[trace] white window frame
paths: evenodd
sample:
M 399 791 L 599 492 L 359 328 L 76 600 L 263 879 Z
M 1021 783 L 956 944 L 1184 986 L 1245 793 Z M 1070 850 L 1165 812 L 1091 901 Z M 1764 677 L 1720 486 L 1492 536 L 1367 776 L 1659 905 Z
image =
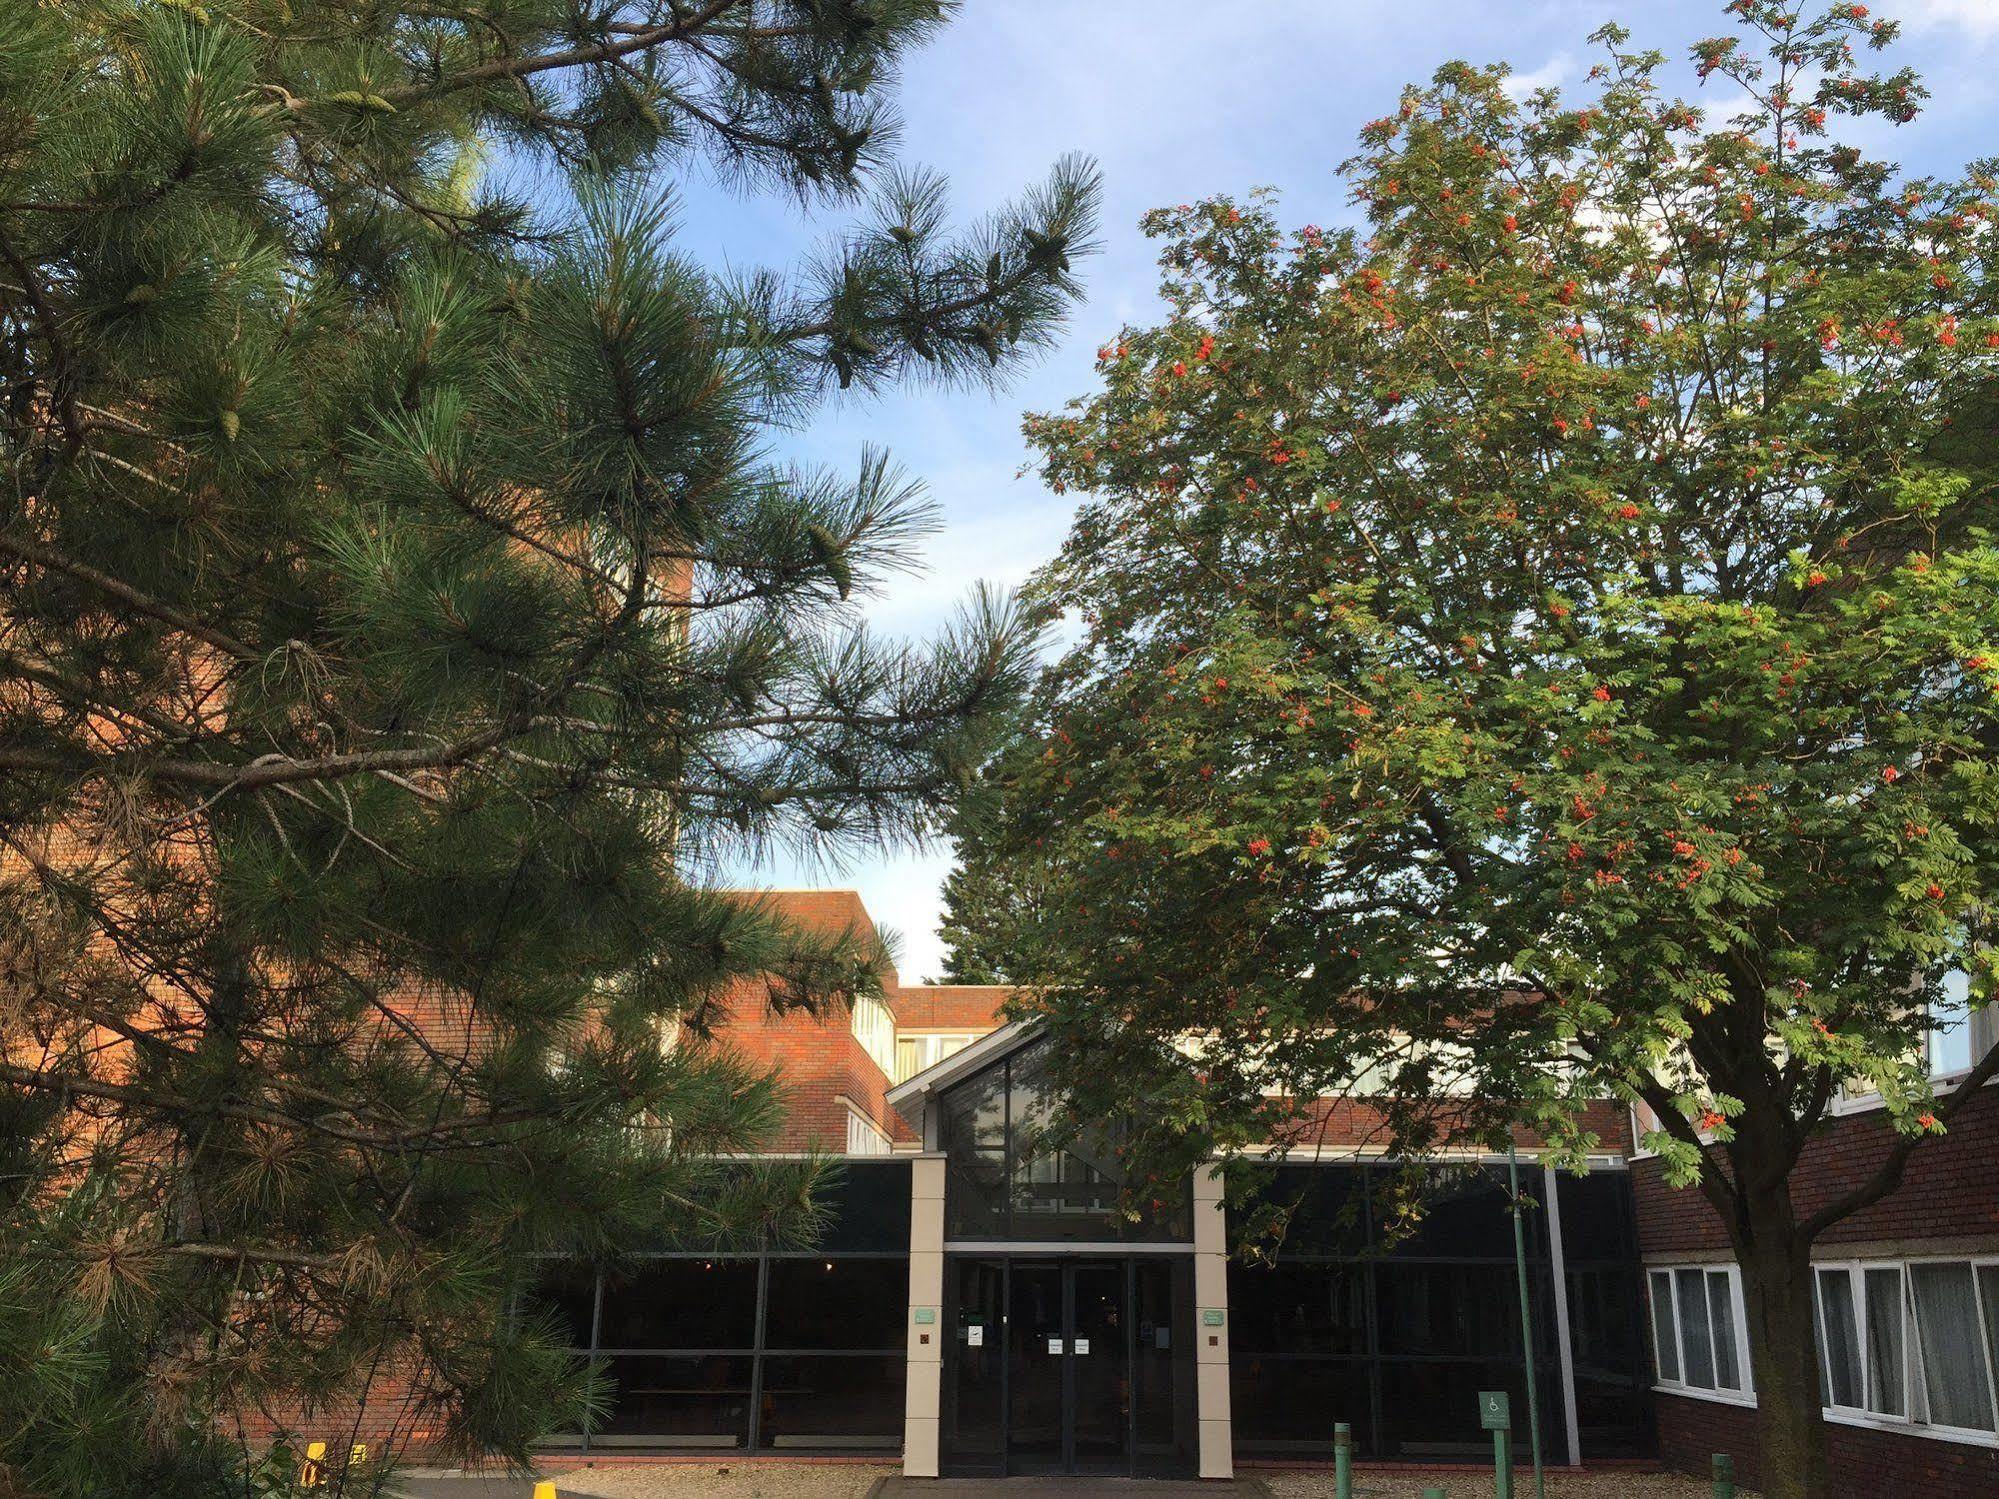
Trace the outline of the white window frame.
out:
M 1986 1294 L 1980 1270 L 1999 1268 L 1999 1255 L 1956 1254 L 1887 1259 L 1813 1261 L 1814 1277 L 1820 1269 L 1850 1271 L 1857 1291 L 1863 1403 L 1872 1398 L 1871 1379 L 1867 1358 L 1868 1334 L 1864 1270 L 1894 1268 L 1901 1272 L 1906 1415 L 1894 1416 L 1860 1408 L 1827 1405 L 1824 1412 L 1829 1421 L 1990 1448 L 1999 1448 L 1999 1366 L 1999 1350 L 1993 1349 L 1988 1329 L 1993 1325 L 1984 1305 Z M 1985 1358 L 1989 1397 L 1994 1403 L 1995 1430 L 1968 1428 L 1936 1423 L 1916 1414 L 1927 1406 L 1927 1390 L 1911 1268 L 1924 1265 L 1967 1265 L 1971 1271 L 1980 1347 Z M 1823 1330 L 1820 1326 L 1820 1358 L 1824 1357 Z
M 1642 1144 L 1644 1134 L 1664 1131 L 1664 1124 L 1650 1105 L 1641 1100 L 1628 1105 L 1632 1159 L 1648 1159 L 1657 1157 L 1658 1151 Z M 1695 1134 L 1703 1145 L 1712 1143 L 1715 1137 L 1714 1130 L 1696 1128 Z
M 912 1076 L 931 1067 L 977 1041 L 981 1033 L 973 1031 L 929 1032 L 908 1033 L 899 1031 L 896 1036 L 896 1055 L 887 1071 L 894 1085 L 898 1086 Z M 919 1062 L 911 1072 L 901 1075 L 899 1053 L 901 1044 L 906 1042 L 918 1048 Z
M 864 995 L 857 998 L 852 1005 L 850 1025 L 852 1034 L 885 1076 L 893 1076 L 897 1036 L 893 1013 L 883 1001 L 873 996 Z
M 1999 1252 L 1862 1259 L 1826 1259 L 1812 1261 L 1814 1328 L 1821 1385 L 1830 1395 L 1830 1371 L 1827 1367 L 1823 1299 L 1818 1292 L 1820 1271 L 1846 1272 L 1854 1292 L 1857 1348 L 1860 1368 L 1860 1406 L 1824 1405 L 1822 1414 L 1828 1422 L 1989 1449 L 1999 1449 L 1999 1349 L 1993 1346 L 1987 1289 L 1981 1271 L 1999 1270 Z M 1746 1334 L 1746 1315 L 1738 1266 L 1707 1263 L 1645 1264 L 1645 1298 L 1648 1334 L 1654 1340 L 1654 1389 L 1660 1393 L 1736 1405 L 1755 1405 L 1754 1380 Z M 1911 1270 L 1924 1265 L 1962 1265 L 1971 1271 L 1980 1348 L 1984 1354 L 1989 1395 L 1994 1405 L 1995 1430 L 1951 1426 L 1927 1419 L 1927 1386 Z M 1716 1271 L 1725 1268 L 1730 1275 L 1738 1356 L 1743 1392 L 1687 1384 L 1678 1313 L 1678 1271 L 1691 1270 Z M 1876 1399 L 1869 1355 L 1871 1310 L 1866 1292 L 1866 1271 L 1896 1269 L 1901 1289 L 1903 1388 L 1904 1414 L 1896 1416 L 1866 1408 Z M 1655 1275 L 1667 1276 L 1674 1299 L 1669 1320 L 1680 1377 L 1669 1381 L 1659 1375 Z
M 1644 1265 L 1648 1326 L 1653 1339 L 1654 1387 L 1658 1391 L 1750 1407 L 1755 1404 L 1754 1383 L 1747 1334 L 1747 1320 L 1739 1267 L 1727 1261 Z M 1709 1325 L 1710 1363 L 1716 1343 L 1709 1277 L 1724 1276 L 1728 1289 L 1728 1310 L 1739 1387 L 1694 1385 L 1686 1380 L 1687 1366 L 1679 1313 L 1679 1275 L 1696 1272 L 1702 1274 L 1703 1316 Z M 1676 1378 L 1664 1378 L 1659 1361 L 1656 1276 L 1665 1277 L 1672 1298 L 1666 1323 L 1672 1332 Z
M 871 1157 L 885 1156 L 893 1153 L 893 1141 L 852 1103 L 843 1101 L 847 1110 L 846 1156 Z
M 1970 1006 L 1967 1011 L 1966 1027 L 1970 1031 L 1972 1066 L 1999 1040 L 1999 1001 L 1991 1001 L 1983 1005 Z M 1857 1089 L 1850 1083 L 1842 1083 L 1835 1091 L 1829 1110 L 1833 1116 L 1866 1112 L 1885 1107 L 1879 1091 Z M 1934 1033 L 1926 1028 L 1922 1042 L 1923 1056 L 1933 1090 L 1940 1095 L 1947 1095 L 1955 1090 L 1970 1068 L 1959 1068 L 1947 1073 L 1928 1072 Z M 1999 1076 L 1994 1076 L 1985 1086 L 1999 1085 Z

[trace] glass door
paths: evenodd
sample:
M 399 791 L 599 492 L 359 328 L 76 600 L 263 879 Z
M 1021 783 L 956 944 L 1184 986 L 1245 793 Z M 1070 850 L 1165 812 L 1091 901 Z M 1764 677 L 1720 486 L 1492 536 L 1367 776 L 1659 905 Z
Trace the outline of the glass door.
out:
M 1066 1265 L 1069 1320 L 1069 1456 L 1068 1471 L 1083 1473 L 1125 1473 L 1130 1471 L 1130 1433 L 1129 1328 L 1126 1316 L 1128 1262 L 1081 1262 Z
M 1065 1302 L 1065 1279 L 1062 1265 L 1014 1261 L 1009 1265 L 1007 1321 L 1007 1415 L 1006 1470 L 1011 1473 L 1040 1474 L 1066 1471 L 1065 1409 L 1068 1330 Z
M 1125 1313 L 1127 1266 L 1124 1261 L 1077 1261 L 1042 1263 L 1015 1261 L 1009 1266 L 1007 1471 L 1014 1473 L 1122 1473 L 1130 1471 L 1129 1328 Z
M 945 1323 L 948 1333 L 944 1356 L 940 1433 L 943 1454 L 955 1472 L 1001 1475 L 1005 1468 L 1006 1373 L 1005 1310 L 1007 1267 L 1005 1259 L 956 1259 L 947 1269 Z
M 1180 1476 L 1191 1472 L 1194 1419 L 1191 1264 L 1163 1257 L 1034 1259 L 953 1255 L 947 1263 L 946 1339 L 940 1454 L 947 1475 L 1061 1474 Z

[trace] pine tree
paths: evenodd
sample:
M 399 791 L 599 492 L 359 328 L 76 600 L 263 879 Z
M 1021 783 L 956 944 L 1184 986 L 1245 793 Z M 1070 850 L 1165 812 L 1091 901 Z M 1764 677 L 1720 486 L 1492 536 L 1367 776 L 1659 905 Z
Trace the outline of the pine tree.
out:
M 590 1397 L 547 1323 L 502 1315 L 534 1250 L 607 1257 L 639 1245 L 810 1238 L 813 1167 L 717 1163 L 764 1140 L 778 1110 L 771 1079 L 698 1041 L 730 983 L 760 974 L 779 1005 L 831 1005 L 877 982 L 881 956 L 853 939 L 810 939 L 697 877 L 728 853 L 783 841 L 825 851 L 929 830 L 990 745 L 989 723 L 1020 690 L 1032 642 L 1009 603 L 983 596 L 931 647 L 884 647 L 859 628 L 858 603 L 926 523 L 920 490 L 877 452 L 844 477 L 774 463 L 774 425 L 806 420 L 823 394 L 915 379 L 993 383 L 1051 335 L 1092 232 L 1093 172 L 1070 160 L 1018 204 L 953 233 L 941 182 L 890 162 L 896 71 L 950 10 L 934 0 L 495 0 L 369 5 L 272 0 L 50 0 L 0 11 L 0 785 L 0 1480 L 37 1495 L 242 1494 L 283 1482 L 286 1463 L 241 1438 L 258 1411 L 372 1409 L 450 1450 L 516 1457 Z M 673 177 L 700 169 L 851 214 L 851 229 L 796 271 L 722 275 L 675 250 Z
M 949 828 L 958 856 L 943 886 L 943 911 L 938 932 L 946 948 L 943 983 L 985 985 L 1012 984 L 1042 967 L 1042 955 L 1060 942 L 1056 934 L 1043 930 L 1043 923 L 1059 919 L 1059 903 L 1050 897 L 1048 864 L 1030 847 L 1020 847 L 997 835 L 997 823 L 1004 815 L 1004 789 L 1011 781 L 1010 763 L 1022 751 L 1016 744 L 999 751 L 986 771 L 955 808 Z
M 1999 985 L 1999 566 L 1994 404 L 1999 322 L 1990 248 L 1999 166 L 1915 179 L 1862 152 L 1856 134 L 1916 115 L 1921 80 L 1862 60 L 1896 33 L 1859 6 L 1733 2 L 1734 34 L 1695 43 L 1694 66 L 1744 101 L 1717 120 L 1667 91 L 1660 57 L 1608 26 L 1584 97 L 1513 96 L 1504 69 L 1450 62 L 1367 128 L 1344 176 L 1364 226 L 1284 231 L 1270 202 L 1218 200 L 1155 213 L 1170 316 L 1104 345 L 1097 394 L 1031 424 L 1049 482 L 1082 497 L 1065 549 L 1034 588 L 1080 628 L 1047 679 L 980 861 L 1019 851 L 1050 866 L 1057 942 L 1025 978 L 1055 1031 L 1080 1118 L 1126 1120 L 1129 1167 L 1175 1177 L 1195 1163 L 1319 1137 L 1331 1098 L 1356 1094 L 1400 1153 L 1503 1144 L 1526 1116 L 1577 1158 L 1592 1148 L 1590 1100 L 1642 1102 L 1659 1120 L 1644 1140 L 1741 1262 L 1765 1493 L 1803 1499 L 1831 1494 L 1815 1347 L 1811 1254 L 1829 1230 L 1893 1192 L 1929 1142 L 1990 1102 L 1999 1046 L 1983 1045 L 1950 1090 L 1930 1078 L 1924 1051 L 1952 990 L 1987 1003 Z M 1893 1139 L 1835 1190 L 1793 1190 L 1793 1169 L 1853 1081 L 1880 1095 Z

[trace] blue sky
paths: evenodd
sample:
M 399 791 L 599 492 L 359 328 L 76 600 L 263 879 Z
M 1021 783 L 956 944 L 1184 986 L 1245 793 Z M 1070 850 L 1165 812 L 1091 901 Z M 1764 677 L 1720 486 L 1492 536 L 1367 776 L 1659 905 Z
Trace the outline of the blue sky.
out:
M 1446 58 L 1507 62 L 1528 82 L 1578 87 L 1593 58 L 1585 37 L 1606 19 L 1622 19 L 1640 44 L 1682 59 L 1689 42 L 1728 30 L 1721 0 L 967 0 L 953 26 L 910 63 L 901 94 L 905 159 L 946 173 L 959 215 L 970 219 L 1037 179 L 1062 152 L 1079 149 L 1097 158 L 1105 175 L 1104 252 L 1082 267 L 1089 296 L 1055 350 L 1001 394 L 919 391 L 833 404 L 790 443 L 803 457 L 850 470 L 864 441 L 883 444 L 925 484 L 942 520 L 926 548 L 927 572 L 894 581 L 865 607 L 872 628 L 917 638 L 932 631 L 979 578 L 1014 586 L 1061 545 L 1073 502 L 1018 474 L 1027 454 L 1018 429 L 1022 411 L 1052 408 L 1091 389 L 1094 349 L 1122 324 L 1153 322 L 1158 311 L 1152 248 L 1134 226 L 1146 208 L 1265 185 L 1281 189 L 1286 220 L 1332 225 L 1353 218 L 1335 171 L 1364 121 L 1390 111 L 1404 82 L 1423 80 Z M 1904 22 L 1904 38 L 1888 57 L 1922 71 L 1934 96 L 1923 116 L 1898 131 L 1869 132 L 1867 146 L 1918 171 L 1945 173 L 1999 148 L 1999 0 L 1881 0 L 1872 11 Z M 899 942 L 905 981 L 937 975 L 943 954 L 934 932 L 951 851 L 943 844 L 826 866 L 781 859 L 728 872 L 733 882 L 791 886 L 853 885 Z M 831 229 L 783 200 L 746 199 L 689 184 L 682 243 L 711 264 L 794 260 Z M 1696 104 L 1707 100 L 1688 77 L 1684 92 Z

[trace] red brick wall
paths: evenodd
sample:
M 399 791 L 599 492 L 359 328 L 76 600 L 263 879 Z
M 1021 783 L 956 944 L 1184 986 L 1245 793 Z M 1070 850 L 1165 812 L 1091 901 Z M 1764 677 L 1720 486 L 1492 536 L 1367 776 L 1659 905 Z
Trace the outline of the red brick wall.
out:
M 1835 1492 L 1873 1499 L 1990 1499 L 1999 1493 L 1999 1450 L 1924 1437 L 1828 1422 L 1825 1429 Z M 1661 1394 L 1657 1398 L 1660 1455 L 1668 1465 L 1690 1473 L 1708 1473 L 1713 1453 L 1726 1452 L 1734 1458 L 1738 1481 L 1753 1487 L 1761 1482 L 1754 1431 L 1755 1411 L 1746 1407 Z
M 1901 1190 L 1828 1230 L 1819 1243 L 1831 1254 L 1842 1246 L 1875 1245 L 1884 1253 L 1963 1248 L 1968 1241 L 1999 1249 L 1999 1088 L 1971 1103 L 1946 1136 L 1927 1142 L 1911 1157 Z M 1830 1423 L 1825 1427 L 1833 1471 L 1872 1499 L 1990 1499 L 1999 1493 L 1999 1450 L 1917 1435 Z M 1654 1259 L 1679 1255 L 1726 1255 L 1729 1247 L 1722 1221 L 1699 1191 L 1668 1188 L 1656 1158 L 1632 1164 L 1641 1254 Z M 1881 1110 L 1838 1117 L 1808 1143 L 1792 1181 L 1799 1212 L 1810 1212 L 1870 1177 L 1894 1138 Z M 1714 1451 L 1730 1451 L 1746 1484 L 1758 1481 L 1752 1409 L 1662 1394 L 1657 1397 L 1661 1456 L 1670 1466 L 1703 1474 Z
M 1969 1106 L 1944 1136 L 1925 1142 L 1910 1159 L 1901 1189 L 1888 1198 L 1832 1227 L 1820 1241 L 1825 1246 L 1883 1241 L 1982 1238 L 1999 1249 L 1999 1088 L 1991 1088 Z M 1808 1213 L 1869 1178 L 1894 1140 L 1884 1112 L 1876 1110 L 1836 1118 L 1807 1145 L 1792 1180 L 1798 1211 Z M 1721 1220 L 1697 1189 L 1676 1191 L 1664 1185 L 1661 1162 L 1649 1158 L 1632 1163 L 1641 1249 L 1648 1257 L 1680 1253 L 1727 1252 L 1728 1242 Z
M 891 1140 L 915 1138 L 904 1122 L 884 1101 L 890 1080 L 853 1033 L 851 1013 L 843 1006 L 817 1016 L 795 1011 L 780 1015 L 771 1010 L 761 986 L 743 983 L 723 1003 L 728 1019 L 716 1030 L 715 1042 L 780 1071 L 788 1112 L 780 1137 L 768 1147 L 779 1152 L 813 1148 L 842 1153 L 846 1149 L 848 1110 L 840 1100 L 847 1099 Z M 856 890 L 775 891 L 746 896 L 798 928 L 831 937 L 849 932 L 871 938 L 876 930 Z M 893 998 L 893 974 L 886 974 L 889 999 Z
M 898 987 L 891 996 L 891 1006 L 901 1032 L 953 1032 L 985 1034 L 1005 1023 L 998 1010 L 1016 992 L 1012 986 L 988 985 L 922 985 Z
M 1317 1148 L 1332 1151 L 1390 1143 L 1390 1132 L 1379 1108 L 1356 1099 L 1339 1099 L 1315 1106 L 1301 1106 L 1297 1122 L 1287 1136 L 1287 1147 L 1295 1157 Z M 1597 1137 L 1596 1154 L 1627 1154 L 1630 1142 L 1628 1109 L 1613 1101 L 1599 1101 L 1585 1106 L 1582 1123 Z M 1515 1142 L 1521 1150 L 1538 1150 L 1545 1142 L 1543 1135 L 1523 1126 L 1514 1131 Z
M 890 1138 L 911 1133 L 885 1101 L 888 1079 L 853 1033 L 851 1017 L 845 1008 L 817 1016 L 796 1012 L 778 1015 L 769 1010 L 760 991 L 749 990 L 729 999 L 729 1021 L 717 1031 L 717 1040 L 745 1057 L 779 1069 L 788 1108 L 780 1137 L 768 1147 L 779 1152 L 818 1148 L 841 1153 L 846 1148 L 848 1112 L 839 1099 L 848 1098 Z

